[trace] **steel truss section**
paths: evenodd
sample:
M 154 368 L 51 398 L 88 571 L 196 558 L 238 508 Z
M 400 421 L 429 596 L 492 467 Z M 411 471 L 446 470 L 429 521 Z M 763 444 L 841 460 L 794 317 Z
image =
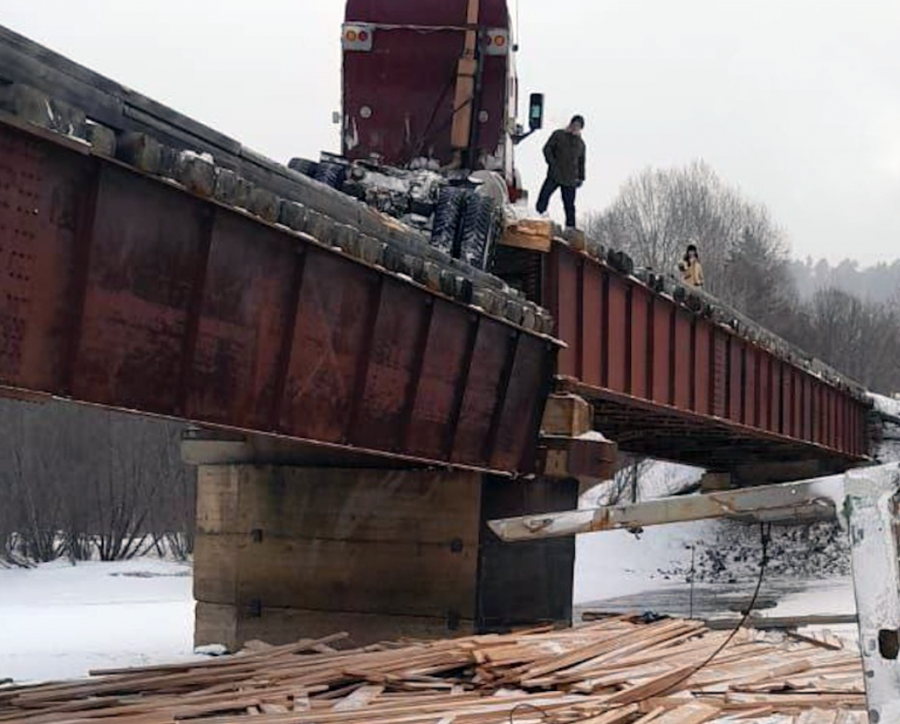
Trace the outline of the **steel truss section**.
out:
M 505 542 L 530 541 L 617 529 L 637 530 L 651 525 L 719 518 L 768 522 L 837 519 L 849 537 L 861 649 L 870 722 L 877 724 L 900 721 L 900 523 L 900 465 L 895 464 L 855 469 L 844 474 L 785 484 L 725 491 L 693 496 L 667 498 L 635 504 L 527 516 L 489 521 L 490 528 Z

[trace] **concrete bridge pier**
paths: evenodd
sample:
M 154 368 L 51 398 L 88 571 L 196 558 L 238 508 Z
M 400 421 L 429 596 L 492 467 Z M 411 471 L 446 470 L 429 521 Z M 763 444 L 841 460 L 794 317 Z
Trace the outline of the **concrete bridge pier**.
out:
M 185 442 L 185 459 L 199 464 L 197 530 L 195 553 L 196 645 L 221 643 L 233 650 L 249 639 L 259 639 L 275 644 L 347 630 L 356 645 L 403 636 L 432 637 L 496 630 L 542 622 L 569 622 L 571 615 L 574 539 L 510 546 L 502 544 L 485 525 L 488 519 L 577 507 L 578 482 L 574 480 L 513 481 L 473 472 L 330 467 L 286 464 L 287 457 L 238 440 Z M 259 460 L 249 460 L 255 447 Z

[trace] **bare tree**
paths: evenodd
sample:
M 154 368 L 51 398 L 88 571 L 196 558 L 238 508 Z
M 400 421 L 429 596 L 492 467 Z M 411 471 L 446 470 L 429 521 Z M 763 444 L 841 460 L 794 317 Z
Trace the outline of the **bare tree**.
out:
M 722 276 L 716 286 L 721 297 L 748 316 L 777 334 L 788 335 L 791 330 L 791 315 L 797 304 L 798 297 L 788 261 L 788 257 L 779 235 L 773 234 L 767 211 L 760 207 L 754 215 L 748 216 L 739 239 L 729 250 Z
M 180 426 L 170 425 L 166 430 L 168 442 L 160 448 L 160 477 L 164 482 L 159 491 L 151 517 L 151 528 L 153 532 L 154 546 L 161 554 L 165 553 L 181 560 L 186 560 L 193 554 L 196 510 L 196 469 L 184 464 L 180 456 Z
M 599 506 L 616 505 L 627 503 L 634 503 L 643 499 L 642 478 L 653 465 L 653 459 L 623 455 L 618 470 L 612 479 L 594 488 L 592 492 L 592 503 Z
M 802 322 L 797 325 L 798 343 L 810 352 L 828 362 L 846 374 L 872 389 L 890 393 L 900 389 L 900 366 L 896 363 L 900 356 L 900 311 L 895 304 L 864 301 L 853 295 L 835 288 L 827 288 L 817 292 L 811 301 L 798 312 Z
M 648 169 L 625 183 L 610 208 L 587 219 L 586 230 L 607 246 L 628 252 L 637 264 L 660 273 L 676 273 L 678 262 L 688 244 L 695 243 L 699 246 L 709 291 L 740 309 L 763 325 L 778 326 L 783 321 L 785 310 L 795 304 L 796 295 L 783 233 L 775 224 L 765 207 L 746 200 L 736 190 L 725 185 L 709 166 L 700 161 L 687 167 L 671 169 Z
M 3 411 L 14 410 L 19 414 L 0 414 L 2 457 L 5 463 L 0 474 L 0 483 L 3 487 L 7 504 L 7 541 L 15 541 L 15 549 L 23 559 L 44 562 L 54 560 L 64 553 L 65 548 L 59 537 L 63 507 L 58 478 L 50 461 L 57 442 L 51 419 L 45 407 L 3 401 Z M 42 455 L 31 454 L 30 450 L 42 450 Z
M 104 560 L 129 558 L 142 553 L 153 543 L 160 550 L 188 556 L 193 546 L 194 476 L 180 460 L 179 444 L 180 426 L 176 423 L 63 404 L 30 405 L 0 400 L 0 495 L 5 502 L 0 508 L 0 559 L 10 562 L 47 561 L 65 555 L 75 561 L 98 556 Z

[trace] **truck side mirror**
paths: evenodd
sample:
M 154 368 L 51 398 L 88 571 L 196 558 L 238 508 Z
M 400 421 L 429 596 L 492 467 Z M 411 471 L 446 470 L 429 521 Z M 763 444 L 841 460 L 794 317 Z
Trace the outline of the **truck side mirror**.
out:
M 540 93 L 533 93 L 530 95 L 529 108 L 529 127 L 531 131 L 539 130 L 543 127 L 544 104 L 544 95 Z

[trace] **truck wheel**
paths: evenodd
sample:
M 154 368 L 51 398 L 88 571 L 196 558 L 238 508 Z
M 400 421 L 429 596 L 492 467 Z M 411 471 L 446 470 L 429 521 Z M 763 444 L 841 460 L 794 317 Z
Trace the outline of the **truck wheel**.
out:
M 470 191 L 467 197 L 461 228 L 459 258 L 471 265 L 482 270 L 488 270 L 492 259 L 495 245 L 502 230 L 502 217 L 500 208 L 495 200 L 487 196 Z
M 319 164 L 313 161 L 303 158 L 293 158 L 288 162 L 288 167 L 293 170 L 303 174 L 307 176 L 315 178 Z
M 431 242 L 434 247 L 447 254 L 455 256 L 457 233 L 463 213 L 466 195 L 466 191 L 458 187 L 445 186 L 441 189 L 433 220 Z
M 366 188 L 358 181 L 347 179 L 342 186 L 342 192 L 361 201 L 366 201 Z
M 319 163 L 314 179 L 332 188 L 340 190 L 346 178 L 346 167 L 342 164 L 324 162 Z

